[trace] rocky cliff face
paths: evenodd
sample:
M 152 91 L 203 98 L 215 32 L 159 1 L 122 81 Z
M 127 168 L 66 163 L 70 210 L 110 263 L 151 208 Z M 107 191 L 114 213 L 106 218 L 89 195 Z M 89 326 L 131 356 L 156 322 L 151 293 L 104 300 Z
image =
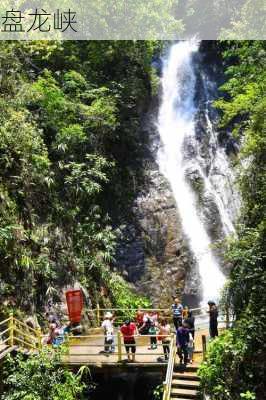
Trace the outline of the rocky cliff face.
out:
M 197 304 L 200 290 L 200 281 L 193 258 L 189 250 L 188 243 L 182 232 L 182 228 L 175 201 L 168 183 L 165 178 L 160 172 L 156 159 L 159 141 L 156 125 L 158 106 L 153 104 L 143 123 L 141 135 L 149 139 L 145 150 L 146 158 L 143 162 L 144 168 L 144 183 L 134 204 L 133 211 L 133 222 L 124 224 L 120 226 L 122 232 L 121 241 L 117 250 L 117 268 L 127 280 L 134 284 L 140 294 L 144 294 L 153 300 L 154 306 L 167 307 L 172 300 L 172 296 L 176 294 L 189 296 L 191 304 Z
M 133 208 L 133 218 L 131 222 L 125 221 L 120 227 L 122 234 L 117 251 L 117 262 L 116 267 L 128 281 L 132 282 L 140 293 L 150 297 L 153 301 L 154 306 L 164 307 L 169 305 L 175 293 L 182 294 L 184 302 L 192 306 L 196 306 L 201 296 L 201 285 L 198 269 L 186 238 L 182 230 L 181 219 L 177 209 L 175 200 L 167 181 L 160 171 L 156 161 L 158 148 L 160 144 L 156 124 L 158 113 L 158 100 L 155 100 L 143 121 L 140 139 L 145 147 L 143 164 L 144 174 L 144 184 L 140 189 Z M 238 201 L 234 198 L 233 179 L 229 160 L 225 170 L 225 162 L 220 158 L 224 156 L 224 147 L 229 148 L 231 139 L 227 134 L 221 139 L 215 131 L 213 125 L 217 119 L 217 115 L 211 106 L 211 101 L 217 97 L 217 80 L 220 84 L 219 64 L 214 59 L 210 68 L 208 47 L 203 46 L 196 61 L 197 78 L 195 104 L 197 108 L 195 138 L 184 146 L 184 156 L 189 159 L 187 171 L 187 179 L 190 183 L 197 198 L 198 211 L 206 223 L 207 230 L 214 243 L 226 236 L 225 228 L 215 201 L 212 194 L 204 189 L 204 181 L 202 176 L 206 175 L 214 188 L 221 192 L 222 201 L 229 209 L 234 220 Z M 217 251 L 217 257 L 221 258 L 221 252 Z

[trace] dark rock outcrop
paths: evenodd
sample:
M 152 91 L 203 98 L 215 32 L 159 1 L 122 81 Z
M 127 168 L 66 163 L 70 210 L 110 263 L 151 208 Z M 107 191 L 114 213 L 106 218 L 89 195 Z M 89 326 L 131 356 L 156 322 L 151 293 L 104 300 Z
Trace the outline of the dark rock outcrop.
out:
M 133 282 L 139 293 L 146 295 L 153 300 L 154 306 L 167 307 L 172 300 L 172 296 L 176 294 L 181 295 L 185 294 L 195 304 L 200 297 L 200 290 L 199 277 L 195 267 L 195 262 L 189 249 L 187 241 L 182 231 L 182 226 L 174 198 L 168 182 L 159 170 L 156 158 L 159 142 L 157 130 L 155 122 L 157 117 L 157 104 L 153 104 L 143 123 L 142 130 L 142 135 L 149 138 L 145 151 L 146 159 L 142 161 L 145 166 L 144 177 L 144 183 L 134 204 L 133 211 L 133 223 L 126 222 L 120 226 L 121 234 L 121 240 L 117 250 L 116 259 L 116 267 L 128 281 Z

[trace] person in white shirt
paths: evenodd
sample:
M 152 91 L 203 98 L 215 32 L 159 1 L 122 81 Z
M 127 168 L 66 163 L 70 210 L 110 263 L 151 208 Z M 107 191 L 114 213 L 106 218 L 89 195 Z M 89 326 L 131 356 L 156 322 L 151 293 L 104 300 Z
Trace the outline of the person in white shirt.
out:
M 105 337 L 104 346 L 104 352 L 107 353 L 112 353 L 115 351 L 114 338 L 113 318 L 113 316 L 111 312 L 107 312 L 104 317 L 104 321 L 102 323 L 101 327 L 103 328 Z

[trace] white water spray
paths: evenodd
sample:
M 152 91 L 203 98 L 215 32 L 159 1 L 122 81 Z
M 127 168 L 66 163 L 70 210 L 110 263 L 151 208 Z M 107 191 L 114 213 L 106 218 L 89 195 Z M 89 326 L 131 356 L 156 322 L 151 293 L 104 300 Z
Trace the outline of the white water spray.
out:
M 196 76 L 193 67 L 193 53 L 198 52 L 198 44 L 192 40 L 188 42 L 180 42 L 172 46 L 168 59 L 164 62 L 162 81 L 163 94 L 158 121 L 158 129 L 161 141 L 161 146 L 158 152 L 158 162 L 161 171 L 170 183 L 181 218 L 183 230 L 188 239 L 191 250 L 194 255 L 198 265 L 203 287 L 203 305 L 210 299 L 218 299 L 220 291 L 224 284 L 225 278 L 219 267 L 218 262 L 212 252 L 210 239 L 203 223 L 197 213 L 196 202 L 194 195 L 186 178 L 186 167 L 190 160 L 184 159 L 184 142 L 188 140 L 195 140 L 195 108 L 194 103 Z M 230 231 L 232 227 L 226 215 L 224 215 L 226 230 Z M 204 177 L 205 190 L 212 191 L 211 184 Z M 220 198 L 217 202 L 219 211 L 225 213 Z

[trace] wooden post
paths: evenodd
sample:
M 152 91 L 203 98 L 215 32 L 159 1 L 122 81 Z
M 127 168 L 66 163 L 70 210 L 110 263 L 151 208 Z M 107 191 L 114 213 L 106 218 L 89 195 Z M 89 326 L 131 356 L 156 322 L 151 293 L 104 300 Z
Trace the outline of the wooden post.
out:
M 203 356 L 203 360 L 205 360 L 206 356 L 207 347 L 206 342 L 206 335 L 202 335 L 202 344 Z
M 96 309 L 96 314 L 97 326 L 100 326 L 100 321 L 101 323 L 100 318 L 100 310 L 99 303 L 97 303 L 96 307 L 97 311 Z
M 117 333 L 117 340 L 118 356 L 118 362 L 121 362 L 122 360 L 122 345 L 121 334 L 119 330 Z
M 37 347 L 41 352 L 42 348 L 42 344 L 41 331 L 40 327 L 36 329 L 37 343 Z
M 9 340 L 8 342 L 10 347 L 13 347 L 14 345 L 14 320 L 13 313 L 14 312 L 10 313 L 10 318 L 8 323 L 9 333 Z

